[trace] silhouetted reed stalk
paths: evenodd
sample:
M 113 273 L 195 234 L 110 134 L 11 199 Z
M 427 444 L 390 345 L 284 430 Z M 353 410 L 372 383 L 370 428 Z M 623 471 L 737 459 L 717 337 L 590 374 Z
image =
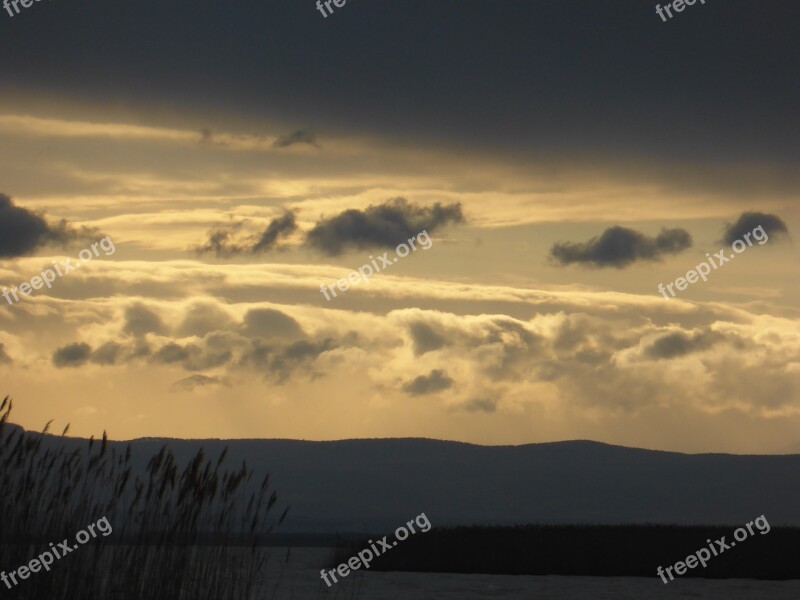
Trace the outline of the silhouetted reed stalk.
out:
M 51 572 L 34 573 L 11 590 L 0 584 L 0 596 L 40 600 L 107 598 L 118 600 L 247 600 L 253 598 L 267 557 L 259 536 L 273 530 L 267 519 L 278 498 L 270 489 L 267 475 L 256 490 L 250 484 L 254 473 L 244 464 L 233 470 L 224 467 L 227 447 L 216 460 L 208 459 L 201 448 L 181 471 L 172 452 L 165 446 L 150 459 L 144 472 L 137 472 L 129 444 L 123 454 L 110 447 L 105 432 L 101 441 L 80 442 L 65 437 L 68 425 L 59 439 L 47 435 L 50 422 L 39 435 L 8 424 L 13 404 L 7 396 L 0 406 L 0 569 L 10 571 L 29 562 L 55 542 L 68 538 L 71 546 L 77 532 L 104 516 L 114 525 L 110 537 L 98 537 L 53 564 Z M 289 509 L 276 522 L 282 523 Z

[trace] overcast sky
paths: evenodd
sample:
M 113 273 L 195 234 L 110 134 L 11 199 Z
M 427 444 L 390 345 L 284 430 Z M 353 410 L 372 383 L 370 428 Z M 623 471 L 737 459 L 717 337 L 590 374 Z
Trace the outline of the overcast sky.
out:
M 800 179 L 800 49 L 795 41 L 800 4 L 709 0 L 662 22 L 650 1 L 351 1 L 324 19 L 312 1 L 92 3 L 55 0 L 0 15 L 0 283 L 12 289 L 108 235 L 115 248 L 11 305 L 0 296 L 0 393 L 14 396 L 16 420 L 33 429 L 52 419 L 82 436 L 108 429 L 113 439 L 147 436 L 336 439 L 359 437 L 430 437 L 497 445 L 577 439 L 682 451 L 771 452 L 800 449 L 800 288 L 797 277 Z M 424 229 L 432 242 L 329 301 L 319 291 Z M 759 225 L 768 237 L 666 300 L 657 287 L 673 281 Z

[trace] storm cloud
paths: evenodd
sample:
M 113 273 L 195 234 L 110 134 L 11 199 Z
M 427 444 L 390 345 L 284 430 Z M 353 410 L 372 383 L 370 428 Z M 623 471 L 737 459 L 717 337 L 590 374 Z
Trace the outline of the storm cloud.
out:
M 651 237 L 635 230 L 619 226 L 607 228 L 599 237 L 594 237 L 586 242 L 557 242 L 551 249 L 550 256 L 560 265 L 578 264 L 598 268 L 609 267 L 624 268 L 638 261 L 658 261 L 664 254 L 676 254 L 692 246 L 692 236 L 683 229 L 664 229 L 655 237 Z
M 785 222 L 781 218 L 776 215 L 758 212 L 745 212 L 733 223 L 726 226 L 723 239 L 725 243 L 732 244 L 737 240 L 743 239 L 745 234 L 753 232 L 759 225 L 768 236 L 783 236 L 788 234 L 788 228 Z
M 340 255 L 350 247 L 358 249 L 374 247 L 395 247 L 424 230 L 430 233 L 450 223 L 463 223 L 464 217 L 460 203 L 445 205 L 436 202 L 433 206 L 421 206 L 398 196 L 379 205 L 371 205 L 366 210 L 349 209 L 333 217 L 319 221 L 307 235 L 307 244 L 332 256 Z
M 75 229 L 64 220 L 50 225 L 41 214 L 16 206 L 11 198 L 4 194 L 0 193 L 0 258 L 14 258 L 29 255 L 39 248 L 50 244 L 64 246 L 77 241 L 87 239 L 100 232 L 87 228 Z

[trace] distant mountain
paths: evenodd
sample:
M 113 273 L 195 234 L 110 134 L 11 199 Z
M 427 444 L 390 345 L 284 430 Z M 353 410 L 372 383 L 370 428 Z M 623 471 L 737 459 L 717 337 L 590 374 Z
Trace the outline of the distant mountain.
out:
M 280 507 L 291 506 L 290 516 L 280 530 L 285 533 L 389 532 L 424 511 L 434 525 L 453 524 L 599 523 L 745 524 L 763 513 L 771 524 L 800 524 L 800 455 L 766 456 L 715 454 L 686 454 L 627 448 L 586 441 L 579 441 L 511 446 L 485 446 L 425 439 L 374 439 L 321 442 L 282 440 L 191 440 L 141 439 L 130 442 L 140 465 L 167 442 L 180 462 L 186 460 L 201 447 L 213 458 L 229 445 L 227 464 L 234 467 L 243 460 L 260 472 L 270 472 L 272 488 L 278 491 Z M 86 440 L 48 438 L 48 443 L 72 445 Z

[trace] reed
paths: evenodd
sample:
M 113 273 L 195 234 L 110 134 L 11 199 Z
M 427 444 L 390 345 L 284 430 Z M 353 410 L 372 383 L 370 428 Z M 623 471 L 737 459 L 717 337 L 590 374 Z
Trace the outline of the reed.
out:
M 217 457 L 207 457 L 202 449 L 185 465 L 179 465 L 167 445 L 148 460 L 146 468 L 137 467 L 130 444 L 122 451 L 108 441 L 105 431 L 101 440 L 79 441 L 67 437 L 68 425 L 59 437 L 49 435 L 49 422 L 41 434 L 27 432 L 9 422 L 13 404 L 7 396 L 0 404 L 0 569 L 15 570 L 66 537 L 72 545 L 76 533 L 104 516 L 114 525 L 109 537 L 98 537 L 53 564 L 52 571 L 33 574 L 10 591 L 1 583 L 3 597 L 38 600 L 99 598 L 121 600 L 247 600 L 259 593 L 260 576 L 268 556 L 261 540 L 286 518 L 288 508 L 277 518 L 271 517 L 278 497 L 270 488 L 268 474 L 259 482 L 244 462 L 238 469 L 225 467 L 227 448 Z

